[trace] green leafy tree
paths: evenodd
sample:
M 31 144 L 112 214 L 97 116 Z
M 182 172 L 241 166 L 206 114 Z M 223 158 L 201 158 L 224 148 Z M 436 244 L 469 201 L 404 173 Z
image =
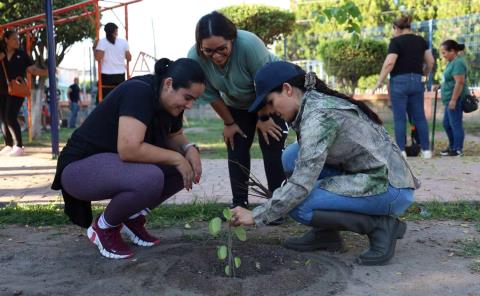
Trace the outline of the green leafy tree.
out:
M 386 42 L 366 39 L 361 39 L 357 41 L 352 39 L 339 39 L 326 42 L 320 47 L 320 51 L 324 64 L 325 69 L 328 74 L 335 76 L 340 84 L 349 94 L 354 94 L 356 88 L 361 77 L 366 77 L 380 72 L 383 61 L 387 53 L 387 47 Z
M 290 34 L 293 30 L 295 26 L 295 15 L 291 12 L 274 7 L 264 5 L 248 4 L 229 6 L 218 10 L 234 22 L 238 28 L 255 33 L 261 39 L 268 45 L 279 39 L 283 36 Z
M 56 65 L 60 65 L 62 61 L 69 49 L 75 42 L 94 37 L 95 35 L 94 26 L 90 18 L 84 18 L 76 21 L 59 25 L 54 27 L 54 31 L 56 44 Z M 44 1 L 32 0 L 24 0 L 20 1 L 12 0 L 8 0 L 0 2 L 0 23 L 4 24 L 14 21 L 44 13 Z M 32 57 L 36 65 L 42 68 L 47 68 L 47 40 L 46 27 L 32 32 Z M 36 85 L 33 86 L 37 89 L 32 93 L 32 104 L 33 138 L 39 137 L 41 128 L 40 115 L 41 102 L 43 94 L 46 78 L 41 77 Z M 53 9 L 56 9 L 83 2 L 79 0 L 57 0 L 53 2 Z M 76 15 L 84 11 L 78 10 L 61 15 L 65 17 Z M 45 23 L 45 19 L 28 25 L 29 26 Z M 25 41 L 25 36 L 20 36 L 23 41 Z

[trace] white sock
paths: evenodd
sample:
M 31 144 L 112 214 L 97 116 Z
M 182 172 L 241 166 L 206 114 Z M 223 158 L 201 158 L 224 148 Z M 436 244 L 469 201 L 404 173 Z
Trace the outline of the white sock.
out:
M 115 226 L 110 225 L 105 219 L 104 217 L 104 213 L 102 213 L 102 214 L 98 220 L 98 225 L 100 229 L 107 229 L 115 227 Z
M 141 215 L 146 216 L 147 216 L 150 211 L 148 208 L 145 208 L 145 209 L 129 217 L 130 220 L 132 220 L 136 218 Z

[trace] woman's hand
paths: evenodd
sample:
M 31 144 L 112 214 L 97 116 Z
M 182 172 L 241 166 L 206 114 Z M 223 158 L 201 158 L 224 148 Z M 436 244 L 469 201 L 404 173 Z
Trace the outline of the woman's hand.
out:
M 257 123 L 256 127 L 259 131 L 263 137 L 266 143 L 269 144 L 269 135 L 276 140 L 279 141 L 281 140 L 283 132 L 282 128 L 275 123 L 271 117 L 270 116 L 269 120 L 265 121 L 258 120 Z
M 455 110 L 456 106 L 456 104 L 457 102 L 453 100 L 450 100 L 448 104 L 449 111 L 450 110 Z
M 192 189 L 192 185 L 194 177 L 194 172 L 192 168 L 192 166 L 188 160 L 179 153 L 178 154 L 178 158 L 175 163 L 176 168 L 182 176 L 184 183 L 184 187 L 187 191 L 191 189 Z
M 246 209 L 238 206 L 231 210 L 231 211 L 233 215 L 232 220 L 232 224 L 235 226 L 239 226 L 243 225 L 247 226 L 254 225 L 255 223 L 253 217 L 252 211 Z
M 233 125 L 226 126 L 225 124 L 223 133 L 224 141 L 227 146 L 230 145 L 231 149 L 234 150 L 234 137 L 236 133 L 239 133 L 242 137 L 246 138 L 247 137 L 245 134 L 236 123 L 231 124 Z
M 188 161 L 193 169 L 194 175 L 193 183 L 198 184 L 200 180 L 202 173 L 202 168 L 201 163 L 200 154 L 197 149 L 193 146 L 190 146 L 186 152 L 185 157 Z

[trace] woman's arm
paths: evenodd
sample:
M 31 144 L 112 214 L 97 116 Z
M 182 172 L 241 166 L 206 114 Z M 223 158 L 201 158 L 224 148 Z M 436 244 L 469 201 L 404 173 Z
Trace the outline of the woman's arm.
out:
M 192 167 L 194 172 L 194 183 L 198 183 L 200 180 L 202 172 L 201 160 L 200 159 L 200 154 L 196 146 L 186 146 L 190 143 L 183 133 L 183 130 L 181 130 L 176 133 L 172 134 L 168 137 L 167 143 L 167 147 L 177 151 L 183 155 L 188 161 Z
M 194 179 L 194 172 L 188 160 L 183 155 L 178 152 L 158 147 L 144 142 L 144 139 L 147 128 L 147 126 L 140 121 L 130 116 L 121 116 L 119 120 L 118 136 L 117 141 L 117 148 L 120 158 L 124 161 L 131 162 L 148 163 L 170 165 L 175 166 L 182 176 L 185 189 L 190 190 Z
M 240 128 L 235 122 L 228 108 L 225 104 L 221 98 L 210 103 L 215 112 L 221 117 L 224 122 L 224 130 L 223 134 L 226 145 L 230 145 L 233 151 L 234 149 L 234 136 L 237 132 L 244 137 L 247 137 L 244 133 Z
M 380 73 L 379 78 L 375 87 L 374 90 L 378 89 L 383 83 L 387 76 L 393 69 L 395 65 L 398 55 L 393 53 L 389 53 L 391 54 L 388 54 L 384 62 Z
M 128 116 L 121 116 L 119 120 L 118 136 L 117 141 L 117 148 L 120 158 L 125 161 L 147 163 L 155 163 L 169 165 L 177 165 L 183 157 L 179 152 L 161 148 L 144 142 L 145 133 L 147 128 L 145 124 L 135 118 Z
M 36 66 L 36 65 L 32 65 L 26 68 L 27 72 L 33 75 L 40 76 L 48 76 L 48 69 L 42 69 Z
M 455 85 L 453 91 L 452 96 L 448 105 L 449 109 L 454 110 L 456 106 L 456 104 L 460 96 L 465 84 L 465 75 L 454 75 L 453 77 L 455 81 Z
M 434 58 L 432 53 L 430 49 L 429 49 L 425 51 L 424 56 L 425 65 L 424 70 L 424 74 L 427 78 L 428 77 L 434 66 Z
M 125 53 L 125 59 L 128 61 L 126 62 L 130 62 L 132 58 L 130 51 L 127 50 Z

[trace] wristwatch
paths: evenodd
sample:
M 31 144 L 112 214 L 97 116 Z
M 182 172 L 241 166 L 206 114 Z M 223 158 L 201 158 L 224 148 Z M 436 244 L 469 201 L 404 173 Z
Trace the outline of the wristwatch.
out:
M 188 143 L 184 145 L 183 145 L 182 149 L 185 155 L 190 147 L 194 147 L 198 152 L 200 152 L 199 147 L 194 143 Z
M 270 117 L 269 115 L 262 115 L 258 117 L 259 120 L 263 122 L 267 121 L 271 118 Z

